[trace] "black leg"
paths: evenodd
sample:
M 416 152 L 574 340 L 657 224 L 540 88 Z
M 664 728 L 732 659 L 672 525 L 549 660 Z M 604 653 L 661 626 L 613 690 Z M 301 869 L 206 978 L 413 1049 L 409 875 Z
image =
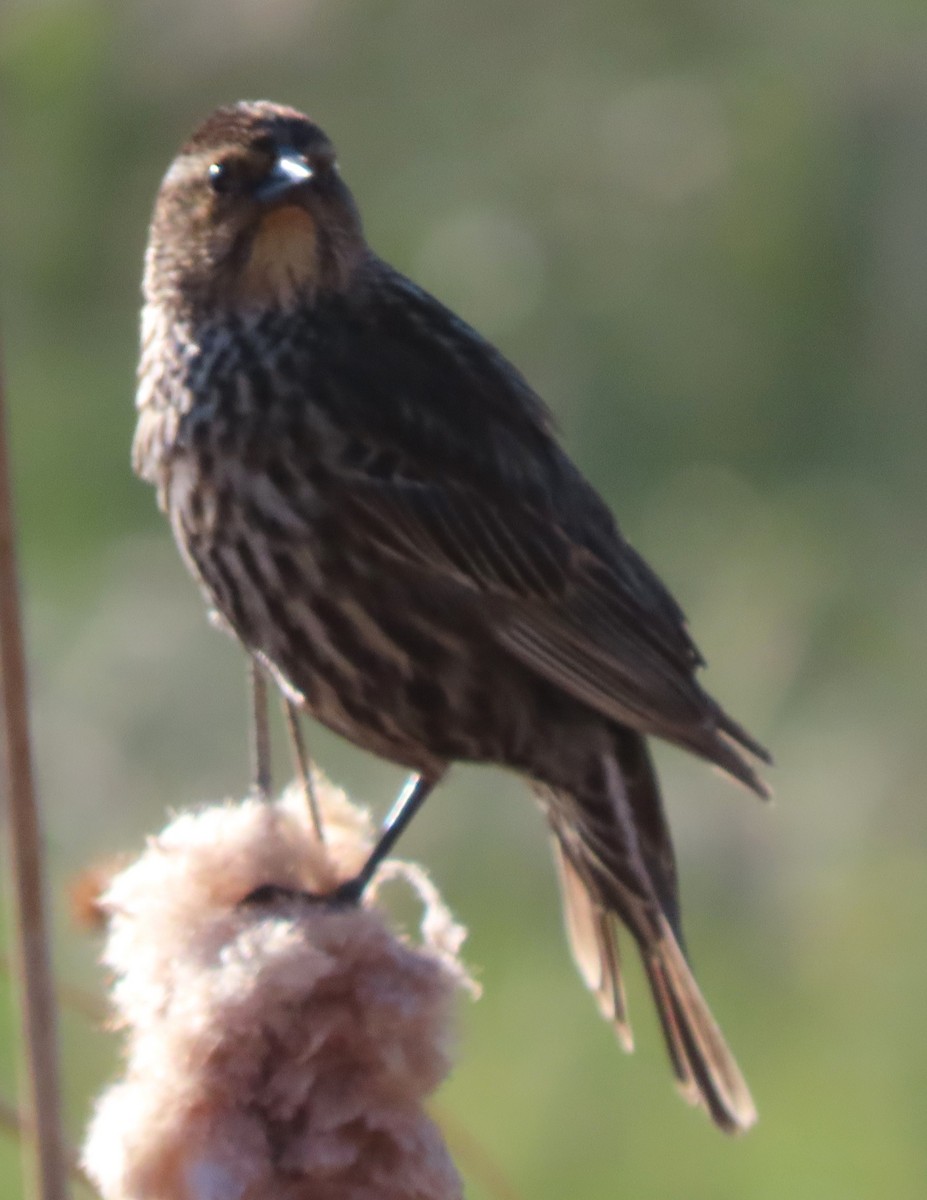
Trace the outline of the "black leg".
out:
M 285 718 L 298 774 L 317 839 L 321 844 L 325 841 L 320 809 L 313 779 L 311 765 L 299 719 L 300 715 L 297 706 L 290 700 L 284 697 L 283 704 Z
M 252 774 L 252 791 L 257 798 L 265 801 L 270 798 L 272 785 L 270 738 L 268 719 L 266 679 L 263 668 L 256 658 L 249 658 L 250 669 L 250 687 L 252 707 L 251 744 Z
M 380 864 L 389 854 L 419 809 L 438 782 L 439 778 L 430 779 L 420 775 L 412 775 L 408 779 L 381 826 L 379 838 L 362 869 L 355 878 L 340 886 L 334 894 L 333 900 L 348 903 L 357 903 Z

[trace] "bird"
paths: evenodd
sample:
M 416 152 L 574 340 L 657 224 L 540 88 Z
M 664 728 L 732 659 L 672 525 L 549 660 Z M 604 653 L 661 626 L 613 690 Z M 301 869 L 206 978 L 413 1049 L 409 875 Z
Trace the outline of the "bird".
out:
M 330 138 L 302 112 L 264 100 L 219 107 L 198 126 L 173 160 L 158 189 L 145 257 L 133 470 L 154 486 L 182 556 L 213 611 L 294 705 L 350 742 L 414 773 L 385 827 L 380 856 L 454 762 L 493 764 L 525 776 L 549 825 L 571 950 L 580 972 L 625 1049 L 633 1045 L 622 979 L 618 930 L 625 929 L 640 954 L 680 1091 L 727 1132 L 743 1131 L 757 1119 L 751 1093 L 695 981 L 684 946 L 675 855 L 648 739 L 662 739 L 711 763 L 762 797 L 769 793 L 757 766 L 771 757 L 702 687 L 696 675 L 704 664 L 677 601 L 619 529 L 609 509 L 560 444 L 551 413 L 520 372 L 486 338 L 371 250 Z

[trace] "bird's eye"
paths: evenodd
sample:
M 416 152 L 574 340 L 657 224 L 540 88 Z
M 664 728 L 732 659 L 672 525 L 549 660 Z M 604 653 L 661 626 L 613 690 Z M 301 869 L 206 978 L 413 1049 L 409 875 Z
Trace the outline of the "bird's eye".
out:
M 234 177 L 229 162 L 218 161 L 211 164 L 208 169 L 208 177 L 211 188 L 217 194 L 224 194 L 230 191 L 234 184 Z

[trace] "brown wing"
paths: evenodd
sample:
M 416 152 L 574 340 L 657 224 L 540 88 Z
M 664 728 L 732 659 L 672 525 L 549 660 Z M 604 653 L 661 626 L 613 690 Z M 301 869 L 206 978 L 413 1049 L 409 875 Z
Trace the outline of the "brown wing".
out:
M 465 486 L 395 478 L 374 480 L 359 472 L 344 481 L 343 503 L 353 508 L 354 528 L 364 528 L 379 548 L 421 571 L 437 573 L 492 604 L 492 629 L 498 641 L 520 661 L 599 712 L 640 732 L 662 736 L 711 760 L 763 796 L 767 790 L 741 751 L 766 759 L 768 754 L 727 716 L 696 682 L 695 671 L 700 661 L 682 621 L 668 619 L 667 592 L 642 560 L 624 543 L 617 561 L 607 561 L 573 538 L 557 520 L 521 504 L 492 504 Z

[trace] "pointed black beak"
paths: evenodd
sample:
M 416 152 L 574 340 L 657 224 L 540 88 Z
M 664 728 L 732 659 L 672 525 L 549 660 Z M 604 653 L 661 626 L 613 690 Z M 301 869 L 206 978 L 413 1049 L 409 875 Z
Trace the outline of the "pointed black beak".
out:
M 290 150 L 283 150 L 270 171 L 257 187 L 254 194 L 259 201 L 266 203 L 272 203 L 279 200 L 288 193 L 302 186 L 313 178 L 314 172 L 304 156 Z

